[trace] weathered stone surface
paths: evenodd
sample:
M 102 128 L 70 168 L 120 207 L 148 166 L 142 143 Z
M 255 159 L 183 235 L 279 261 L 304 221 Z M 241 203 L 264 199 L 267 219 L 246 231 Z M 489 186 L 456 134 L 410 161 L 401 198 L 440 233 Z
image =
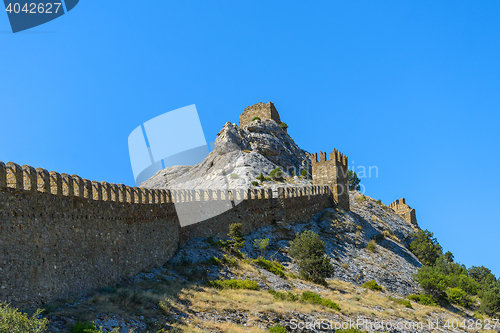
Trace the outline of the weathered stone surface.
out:
M 261 172 L 266 176 L 277 167 L 284 171 L 286 177 L 291 177 L 293 170 L 298 176 L 303 168 L 311 174 L 311 167 L 310 160 L 306 153 L 297 146 L 291 137 L 282 130 L 273 120 L 263 119 L 254 121 L 242 128 L 228 122 L 218 134 L 215 143 L 215 148 L 204 161 L 194 166 L 173 166 L 160 171 L 148 180 L 142 183 L 140 187 L 153 188 L 194 189 L 247 188 L 252 187 L 252 183 Z M 279 184 L 270 183 L 264 185 L 275 188 L 281 186 L 298 186 L 311 185 L 310 180 L 297 178 L 293 181 Z

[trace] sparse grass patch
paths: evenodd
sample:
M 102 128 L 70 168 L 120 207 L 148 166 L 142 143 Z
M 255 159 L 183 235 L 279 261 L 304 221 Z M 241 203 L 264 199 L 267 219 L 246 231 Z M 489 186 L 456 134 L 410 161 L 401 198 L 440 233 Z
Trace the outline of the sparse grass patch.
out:
M 274 326 L 269 329 L 269 332 L 274 333 L 286 333 L 287 331 L 287 329 L 279 324 L 278 324 Z
M 339 311 L 341 310 L 339 305 L 336 303 L 317 294 L 313 292 L 306 291 L 304 292 L 303 292 L 300 298 L 300 301 L 307 303 L 323 305 L 323 306 Z
M 436 301 L 434 300 L 432 296 L 423 294 L 417 295 L 411 294 L 413 295 L 408 295 L 407 298 L 416 302 L 423 305 L 433 306 L 437 306 L 438 305 Z
M 262 268 L 276 275 L 278 275 L 285 279 L 286 276 L 284 269 L 285 269 L 283 265 L 279 263 L 274 261 L 270 261 L 262 258 L 260 258 L 252 261 L 252 262 L 256 264 Z
M 383 291 L 383 287 L 379 285 L 378 284 L 375 280 L 371 280 L 366 282 L 362 285 L 362 287 L 367 288 L 371 290 L 378 291 Z
M 261 121 L 261 118 L 257 116 L 255 116 L 252 120 L 252 122 L 256 120 Z
M 398 304 L 404 305 L 405 307 L 409 308 L 413 308 L 410 301 L 405 299 L 396 298 L 391 296 L 388 296 L 388 299 Z
M 278 299 L 278 300 L 294 302 L 298 301 L 300 298 L 300 296 L 292 293 L 293 292 L 284 292 L 276 291 L 272 289 L 269 289 L 268 292 L 272 295 L 274 299 Z
M 207 286 L 220 289 L 239 289 L 258 290 L 258 283 L 254 281 L 248 280 L 229 279 L 231 280 L 219 280 L 207 281 Z
M 364 195 L 359 195 L 355 197 L 357 198 L 355 199 L 359 202 L 357 203 L 361 203 L 367 200 L 366 196 Z
M 366 247 L 367 250 L 373 253 L 376 251 L 376 244 L 374 240 L 373 239 L 369 241 Z

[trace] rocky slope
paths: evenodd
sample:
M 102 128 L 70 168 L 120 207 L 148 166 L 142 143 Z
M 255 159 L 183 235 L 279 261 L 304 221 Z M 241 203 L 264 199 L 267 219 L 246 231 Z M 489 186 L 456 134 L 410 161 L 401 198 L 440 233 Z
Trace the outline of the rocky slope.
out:
M 265 176 L 277 167 L 284 171 L 286 177 L 290 178 L 286 184 L 280 184 L 280 186 L 297 186 L 310 185 L 309 180 L 290 177 L 293 169 L 298 175 L 302 169 L 310 171 L 310 161 L 306 153 L 297 146 L 291 137 L 272 120 L 264 119 L 254 121 L 243 128 L 239 128 L 236 124 L 226 123 L 223 128 L 217 135 L 215 143 L 215 149 L 200 163 L 194 166 L 174 166 L 161 170 L 148 180 L 142 183 L 141 187 L 149 188 L 194 189 L 249 188 L 254 180 L 262 172 Z M 274 182 L 268 182 L 269 187 L 275 186 Z
M 418 292 L 418 287 L 411 277 L 422 264 L 406 249 L 413 227 L 384 205 L 357 192 L 350 192 L 351 213 L 329 208 L 307 221 L 292 225 L 284 223 L 260 228 L 245 236 L 244 259 L 236 258 L 216 245 L 217 238 L 198 238 L 190 241 L 164 266 L 142 273 L 127 281 L 84 298 L 51 304 L 47 306 L 52 312 L 48 316 L 51 322 L 50 332 L 69 332 L 76 321 L 93 321 L 108 332 L 115 327 L 120 327 L 120 332 L 156 332 L 160 329 L 179 332 L 263 332 L 278 324 L 293 332 L 334 332 L 330 329 L 299 329 L 295 327 L 297 321 L 309 322 L 324 320 L 339 323 L 362 321 L 373 324 L 382 321 L 404 326 L 382 330 L 389 332 L 426 332 L 430 322 L 440 321 L 440 332 L 452 332 L 444 327 L 447 320 L 471 320 L 474 309 L 430 307 L 411 302 L 410 308 L 399 302 L 406 294 Z M 335 276 L 328 280 L 328 286 L 317 285 L 297 278 L 298 267 L 288 254 L 289 241 L 304 230 L 312 230 L 318 233 L 325 242 L 328 256 L 335 267 Z M 276 299 L 269 293 L 270 289 L 299 295 L 305 291 L 312 291 L 339 304 L 341 311 L 318 305 Z M 206 280 L 248 279 L 257 282 L 259 290 L 222 290 L 206 287 Z M 283 263 L 287 276 L 276 275 L 256 265 L 252 260 L 260 256 Z M 361 287 L 361 283 L 375 279 L 385 291 L 371 291 Z M 268 248 L 262 253 L 253 246 L 253 240 L 270 238 Z M 374 332 L 381 330 L 368 326 L 360 326 L 361 331 Z M 371 251 L 367 245 L 374 237 L 379 241 Z M 213 257 L 220 259 L 220 263 L 214 262 Z M 453 332 L 466 332 L 460 328 Z

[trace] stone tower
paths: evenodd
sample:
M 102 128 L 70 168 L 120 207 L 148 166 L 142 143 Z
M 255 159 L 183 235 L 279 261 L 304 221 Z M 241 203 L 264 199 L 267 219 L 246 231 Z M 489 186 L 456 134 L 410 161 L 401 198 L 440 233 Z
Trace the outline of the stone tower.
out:
M 264 103 L 260 102 L 251 106 L 246 107 L 240 116 L 239 121 L 239 127 L 243 127 L 251 123 L 251 122 L 254 117 L 258 117 L 261 119 L 270 119 L 275 121 L 278 125 L 282 123 L 281 122 L 279 114 L 272 102 Z
M 399 200 L 396 200 L 388 206 L 391 208 L 399 215 L 409 223 L 414 226 L 418 227 L 415 210 L 405 203 L 405 198 L 403 198 Z
M 349 193 L 348 158 L 335 149 L 330 153 L 329 160 L 327 160 L 326 152 L 320 152 L 320 159 L 318 162 L 318 154 L 315 153 L 310 156 L 312 163 L 312 167 L 313 185 L 328 185 L 333 195 L 333 199 L 335 204 L 346 211 L 350 211 L 349 200 Z

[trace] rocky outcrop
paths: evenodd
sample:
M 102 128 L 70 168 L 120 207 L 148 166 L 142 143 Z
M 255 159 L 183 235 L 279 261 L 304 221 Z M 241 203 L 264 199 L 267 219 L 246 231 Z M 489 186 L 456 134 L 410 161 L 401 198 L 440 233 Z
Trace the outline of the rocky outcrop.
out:
M 292 178 L 292 171 L 299 175 L 303 168 L 310 174 L 310 161 L 305 151 L 301 150 L 291 137 L 271 119 L 254 120 L 248 125 L 241 128 L 234 124 L 227 122 L 218 134 L 215 143 L 215 149 L 200 163 L 194 166 L 173 166 L 157 172 L 153 177 L 142 183 L 141 187 L 149 188 L 196 189 L 248 188 L 261 172 L 265 175 L 269 174 L 272 170 L 278 167 L 285 172 L 285 176 L 289 178 L 289 182 L 279 184 L 279 186 L 297 186 L 310 185 L 310 181 L 306 179 Z M 269 187 L 274 187 L 275 183 L 267 183 Z

